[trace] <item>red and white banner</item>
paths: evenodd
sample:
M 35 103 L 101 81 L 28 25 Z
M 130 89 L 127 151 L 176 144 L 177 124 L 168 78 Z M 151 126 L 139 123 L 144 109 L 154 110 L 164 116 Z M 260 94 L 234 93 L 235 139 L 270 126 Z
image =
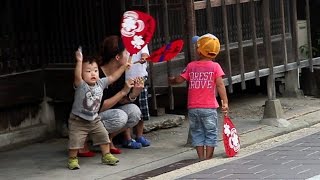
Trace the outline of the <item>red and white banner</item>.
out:
M 240 140 L 236 129 L 229 116 L 225 115 L 224 117 L 223 128 L 223 140 L 226 154 L 228 157 L 232 157 L 236 155 L 240 149 Z
M 121 37 L 124 45 L 130 54 L 135 54 L 141 50 L 142 48 L 150 42 L 154 33 L 155 27 L 155 21 L 153 17 L 148 14 L 139 11 L 133 10 L 135 11 L 126 11 L 123 15 L 121 23 L 120 32 L 121 30 Z
M 174 41 L 173 41 L 169 43 L 154 51 L 153 52 L 147 59 L 148 60 L 152 62 L 162 62 L 172 60 L 182 49 L 184 44 L 183 40 L 179 39 Z

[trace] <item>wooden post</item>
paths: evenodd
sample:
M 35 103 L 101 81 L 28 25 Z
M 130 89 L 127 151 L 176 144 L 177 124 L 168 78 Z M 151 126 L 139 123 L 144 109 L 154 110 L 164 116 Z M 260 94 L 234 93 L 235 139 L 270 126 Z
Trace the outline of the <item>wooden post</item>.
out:
M 225 0 L 222 0 L 222 11 L 223 19 L 224 35 L 225 53 L 225 57 L 228 67 L 228 89 L 229 93 L 232 93 L 233 91 L 232 76 L 231 61 L 230 52 L 229 41 L 228 34 L 228 30 L 227 15 L 226 4 Z
M 297 15 L 296 0 L 291 0 L 292 5 L 291 8 L 291 16 L 292 32 L 292 45 L 293 53 L 293 57 L 297 63 L 298 69 L 300 66 L 300 60 L 298 54 L 298 41 L 297 24 Z
M 194 1 L 192 0 L 184 0 L 185 7 L 186 13 L 186 20 L 187 18 L 186 25 L 186 30 L 187 42 L 185 43 L 187 47 L 188 51 L 186 52 L 189 54 L 189 58 L 186 63 L 196 58 L 195 50 L 194 45 L 190 43 L 192 38 L 192 37 L 196 35 L 196 21 L 195 16 Z
M 286 36 L 285 28 L 285 24 L 284 7 L 284 1 L 282 0 L 280 0 L 280 7 L 281 23 L 282 37 L 282 41 L 283 47 L 282 45 L 283 51 L 283 61 L 285 69 L 286 72 L 287 70 L 287 66 L 288 60 L 287 53 Z
M 245 77 L 244 74 L 245 74 L 244 61 L 243 45 L 242 28 L 241 13 L 240 0 L 237 0 L 236 3 L 236 13 L 237 19 L 236 17 L 237 25 L 237 32 L 238 46 L 239 60 L 241 76 L 241 86 L 242 90 L 246 89 Z
M 309 66 L 310 72 L 311 72 L 315 71 L 313 69 L 313 63 L 312 59 L 313 55 L 312 46 L 311 33 L 310 16 L 310 11 L 309 0 L 305 0 L 306 2 L 306 13 L 307 29 L 308 44 L 309 52 L 308 56 L 309 62 Z
M 270 125 L 278 127 L 286 127 L 290 125 L 290 124 L 287 120 L 283 118 L 283 112 L 280 100 L 276 99 L 275 83 L 274 76 L 273 62 L 272 47 L 271 41 L 270 20 L 270 4 L 269 0 L 262 0 L 262 10 L 263 22 L 264 36 L 263 40 L 265 49 L 265 56 L 269 70 L 269 75 L 267 81 L 267 87 L 268 99 L 265 104 L 265 106 L 263 118 L 260 122 L 264 124 Z
M 262 4 L 263 20 L 264 36 L 265 54 L 266 61 L 269 69 L 269 74 L 267 82 L 267 88 L 268 98 L 269 100 L 273 100 L 276 98 L 275 89 L 274 75 L 273 64 L 272 46 L 271 41 L 270 22 L 270 15 L 269 4 L 269 0 L 263 0 Z
M 252 33 L 253 51 L 253 57 L 255 61 L 255 82 L 257 86 L 260 86 L 260 81 L 259 68 L 260 70 L 259 63 L 258 55 L 257 44 L 256 26 L 255 11 L 254 0 L 251 0 L 250 3 L 250 7 L 251 25 Z
M 211 0 L 206 0 L 206 11 L 207 21 L 208 31 L 211 33 L 213 33 L 213 22 L 212 11 L 211 4 Z
M 168 11 L 168 5 L 167 0 L 163 0 L 163 16 L 164 22 L 163 24 L 164 28 L 165 44 L 168 44 L 170 42 L 169 33 L 169 28 Z M 174 108 L 174 102 L 173 89 L 171 85 L 169 83 L 168 86 L 168 90 L 169 100 L 169 104 L 170 110 L 173 110 Z M 168 76 L 172 76 L 171 71 L 171 61 L 168 61 L 166 62 L 167 66 L 167 72 Z
M 157 111 L 158 107 L 157 106 L 157 101 L 155 89 L 153 81 L 154 81 L 153 74 L 153 63 L 151 62 L 146 62 L 149 63 L 149 74 L 148 74 L 150 86 L 151 92 L 152 104 L 151 106 L 153 110 Z M 150 5 L 149 0 L 144 0 L 144 3 L 146 10 L 147 13 L 150 14 Z M 152 46 L 150 45 L 149 44 L 149 48 L 150 52 L 152 50 Z
M 185 62 L 186 64 L 192 60 L 196 58 L 195 50 L 194 45 L 190 43 L 192 38 L 192 37 L 196 35 L 196 23 L 195 16 L 194 1 L 192 0 L 183 0 L 186 12 L 184 13 L 186 16 L 186 40 L 187 40 L 185 44 L 187 51 L 184 53 L 187 53 L 187 56 L 184 57 L 189 57 L 188 61 Z M 185 146 L 191 146 L 192 142 L 191 131 L 189 127 L 188 132 L 188 137 Z

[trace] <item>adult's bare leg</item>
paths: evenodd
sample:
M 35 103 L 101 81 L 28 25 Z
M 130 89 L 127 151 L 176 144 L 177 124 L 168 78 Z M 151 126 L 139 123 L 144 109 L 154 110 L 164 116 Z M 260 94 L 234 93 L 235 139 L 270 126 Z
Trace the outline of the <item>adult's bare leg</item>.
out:
M 136 127 L 136 138 L 138 138 L 142 136 L 143 135 L 144 125 L 144 121 L 142 120 L 140 120 L 136 126 L 135 129 Z
M 113 142 L 113 138 L 119 134 L 127 130 L 129 128 L 123 128 L 119 130 L 120 131 L 114 132 L 109 134 L 110 141 L 111 141 L 110 145 L 110 149 L 116 149 L 116 147 L 115 147 Z
M 127 141 L 132 139 L 131 134 L 131 129 L 130 128 L 126 128 L 126 130 L 124 132 L 124 140 Z

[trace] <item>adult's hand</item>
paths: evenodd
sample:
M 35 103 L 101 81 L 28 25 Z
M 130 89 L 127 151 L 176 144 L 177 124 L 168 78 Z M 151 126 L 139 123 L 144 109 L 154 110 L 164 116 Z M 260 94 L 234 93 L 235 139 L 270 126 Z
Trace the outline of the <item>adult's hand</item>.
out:
M 104 100 L 103 104 L 100 110 L 100 112 L 102 112 L 106 110 L 111 108 L 118 103 L 123 104 L 127 104 L 129 102 L 127 96 L 131 89 L 134 85 L 134 80 L 132 79 L 127 79 L 129 80 L 125 81 L 124 87 L 115 95 L 112 97 L 108 99 Z
M 144 78 L 142 77 L 138 77 L 134 79 L 134 84 L 131 94 L 132 92 L 132 96 L 135 97 L 139 96 L 144 87 Z
M 135 83 L 134 79 L 130 79 L 126 80 L 125 84 L 122 90 L 122 92 L 126 93 L 124 94 L 126 95 L 130 92 L 131 88 L 133 88 L 135 84 Z

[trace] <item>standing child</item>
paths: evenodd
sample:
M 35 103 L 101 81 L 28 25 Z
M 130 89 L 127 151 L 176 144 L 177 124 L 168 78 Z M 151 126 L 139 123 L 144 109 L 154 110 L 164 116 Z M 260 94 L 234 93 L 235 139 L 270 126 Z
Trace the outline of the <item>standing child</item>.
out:
M 211 34 L 206 34 L 198 38 L 197 36 L 193 38 L 196 44 L 196 49 L 199 59 L 195 61 L 190 62 L 180 76 L 174 77 L 169 77 L 169 84 L 179 84 L 185 81 L 188 81 L 188 114 L 192 140 L 192 144 L 196 149 L 198 156 L 200 160 L 209 159 L 213 158 L 214 149 L 217 145 L 218 129 L 218 120 L 217 109 L 219 105 L 216 98 L 216 88 L 222 101 L 222 112 L 227 114 L 228 108 L 228 100 L 224 83 L 222 77 L 225 75 L 220 65 L 213 61 L 220 51 L 220 44 L 218 38 Z
M 76 62 L 74 83 L 75 93 L 74 100 L 69 120 L 68 119 L 69 127 L 69 153 L 68 168 L 72 170 L 80 168 L 77 157 L 78 149 L 83 148 L 87 135 L 91 134 L 94 145 L 100 145 L 102 156 L 101 160 L 103 164 L 114 165 L 120 161 L 110 153 L 110 142 L 107 130 L 105 128 L 98 115 L 99 110 L 104 88 L 105 88 L 110 84 L 117 80 L 130 64 L 123 65 L 121 68 L 110 76 L 99 79 L 99 74 L 98 65 L 96 59 L 88 57 L 84 59 L 80 47 L 75 54 L 77 62 Z
M 147 46 L 146 44 L 137 54 L 133 54 L 132 57 L 132 63 L 133 63 L 130 69 L 125 72 L 126 79 L 130 79 L 131 78 L 133 79 L 142 78 L 144 81 L 144 87 L 139 96 L 137 101 L 134 102 L 139 106 L 142 114 L 141 119 L 135 127 L 136 133 L 136 142 L 141 144 L 142 147 L 145 147 L 150 146 L 150 141 L 143 136 L 144 122 L 150 119 L 149 109 L 148 104 L 148 88 L 146 84 L 145 83 L 147 81 L 148 75 L 146 59 L 149 57 L 149 51 Z M 131 99 L 134 100 L 136 99 Z

